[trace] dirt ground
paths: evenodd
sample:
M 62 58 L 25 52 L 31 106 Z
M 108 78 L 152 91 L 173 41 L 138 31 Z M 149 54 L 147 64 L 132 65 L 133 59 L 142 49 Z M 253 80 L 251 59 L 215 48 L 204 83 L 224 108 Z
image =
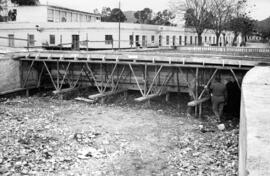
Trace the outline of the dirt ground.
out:
M 63 175 L 124 176 L 168 176 L 209 176 L 227 176 L 237 175 L 238 159 L 238 129 L 228 122 L 225 131 L 218 130 L 215 122 L 210 115 L 203 121 L 193 118 L 187 118 L 185 114 L 185 105 L 181 105 L 182 112 L 178 111 L 174 102 L 168 103 L 154 100 L 151 105 L 131 102 L 135 98 L 130 95 L 127 101 L 121 97 L 117 97 L 110 100 L 105 105 L 84 103 L 73 100 L 59 100 L 49 96 L 39 96 L 35 95 L 29 98 L 21 97 L 5 100 L 0 103 L 0 175 Z

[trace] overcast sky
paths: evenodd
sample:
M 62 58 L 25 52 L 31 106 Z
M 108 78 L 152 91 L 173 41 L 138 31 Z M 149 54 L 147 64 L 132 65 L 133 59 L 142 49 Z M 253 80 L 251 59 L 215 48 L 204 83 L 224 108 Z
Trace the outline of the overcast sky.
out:
M 91 12 L 96 8 L 100 10 L 103 6 L 114 8 L 114 7 L 118 7 L 118 4 L 119 0 L 56 0 L 58 1 L 52 0 L 40 0 L 41 4 L 46 4 L 48 1 L 48 4 L 60 5 L 61 6 L 78 9 L 78 10 L 89 11 Z M 126 11 L 127 10 L 134 10 L 132 11 L 140 10 L 146 7 L 148 7 L 152 9 L 156 12 L 164 9 L 169 8 L 169 0 L 121 0 L 121 6 L 122 10 Z M 255 19 L 261 20 L 266 18 L 270 16 L 270 0 L 248 0 L 249 2 L 249 6 L 251 10 L 251 16 Z

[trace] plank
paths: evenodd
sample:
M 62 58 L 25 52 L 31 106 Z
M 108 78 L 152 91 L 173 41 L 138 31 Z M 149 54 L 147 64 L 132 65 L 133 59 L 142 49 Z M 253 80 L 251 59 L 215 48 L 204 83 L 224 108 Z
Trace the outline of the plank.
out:
M 135 99 L 136 102 L 141 102 L 149 100 L 162 95 L 158 94 L 150 94 L 152 95 L 144 96 L 140 97 Z
M 100 93 L 92 95 L 91 95 L 87 98 L 92 99 L 94 100 L 95 99 L 102 98 L 107 96 L 111 96 L 117 94 L 127 91 L 127 89 L 124 89 L 120 90 L 112 92 L 108 92 Z
M 210 98 L 211 97 L 206 97 L 204 98 L 203 98 L 189 102 L 188 105 L 188 106 L 192 106 L 193 107 L 205 102 L 209 100 Z
M 89 103 L 94 103 L 95 101 L 91 99 L 81 97 L 76 97 L 78 98 L 74 98 L 76 99 L 74 100 L 81 101 Z
M 57 90 L 53 91 L 53 94 L 58 94 L 67 93 L 73 91 L 78 90 L 78 87 L 74 88 L 69 88 Z

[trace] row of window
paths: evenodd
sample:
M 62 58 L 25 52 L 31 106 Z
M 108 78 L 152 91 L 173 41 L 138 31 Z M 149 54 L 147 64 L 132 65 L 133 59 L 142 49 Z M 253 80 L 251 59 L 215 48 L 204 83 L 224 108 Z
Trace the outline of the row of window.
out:
M 139 36 L 141 35 L 135 35 L 135 38 L 134 38 L 134 35 L 130 35 L 129 38 L 129 43 L 131 46 L 134 45 L 134 39 L 135 39 L 135 45 L 138 46 L 146 46 L 147 44 L 147 36 L 145 35 Z M 178 45 L 182 45 L 183 44 L 187 45 L 188 36 L 179 36 L 178 41 L 179 42 L 177 45 L 176 41 L 176 36 L 172 36 L 172 43 L 170 43 L 170 36 L 168 35 L 166 35 L 166 45 L 168 45 L 172 44 L 173 46 Z M 30 46 L 34 46 L 35 43 L 34 36 L 33 34 L 28 34 L 27 37 L 27 45 Z M 15 46 L 15 41 L 14 34 L 9 34 L 8 37 L 8 46 L 13 47 Z M 112 45 L 113 43 L 113 35 L 105 35 L 105 44 L 108 45 Z M 56 43 L 56 38 L 54 34 L 50 34 L 49 37 L 49 44 L 51 45 L 55 45 Z M 190 35 L 189 44 L 193 45 L 193 41 L 195 45 L 196 44 L 198 43 L 198 38 L 196 35 L 195 37 L 191 36 Z M 215 37 L 206 37 L 205 35 L 204 41 L 205 43 L 209 42 L 210 44 L 213 40 L 213 43 L 215 43 Z M 158 42 L 159 46 L 162 46 L 162 37 L 164 36 L 159 35 L 158 38 Z M 154 35 L 151 35 L 151 43 L 154 44 L 156 43 L 156 39 Z M 140 37 L 142 37 L 142 39 L 140 42 Z
M 35 45 L 35 42 L 34 35 L 30 34 L 27 35 L 27 39 L 26 43 L 27 41 L 27 46 L 28 46 L 30 47 Z M 8 46 L 11 47 L 15 47 L 15 38 L 14 34 L 9 34 L 8 37 Z M 20 40 L 22 40 L 21 38 Z
M 71 12 L 67 11 L 51 9 L 48 9 L 48 22 L 87 22 L 96 21 L 100 21 L 100 17 L 90 16 L 92 15 L 87 14 Z
M 182 45 L 184 43 L 186 46 L 188 43 L 188 37 L 186 36 L 185 35 L 182 39 L 182 36 L 179 36 L 178 45 Z M 214 37 L 208 36 L 210 37 L 205 36 L 204 41 L 206 43 L 215 43 L 216 41 L 216 37 Z M 112 44 L 113 42 L 113 35 L 105 35 L 105 44 Z M 189 40 L 189 44 L 197 44 L 198 42 L 198 37 L 196 36 L 190 36 Z M 129 38 L 129 44 L 132 45 L 134 44 L 134 35 L 130 35 Z M 135 35 L 135 41 L 136 45 L 141 45 L 139 44 L 140 40 L 140 35 Z M 147 41 L 147 39 L 146 41 L 147 36 L 143 35 L 142 36 L 142 45 L 146 45 Z M 172 46 L 177 45 L 176 40 L 176 36 L 172 36 Z M 169 35 L 167 35 L 166 38 L 166 45 L 170 45 L 170 39 L 171 39 Z M 151 43 L 154 44 L 155 44 L 155 37 L 153 34 L 151 37 Z M 162 45 L 162 37 L 160 34 L 159 39 L 159 45 Z

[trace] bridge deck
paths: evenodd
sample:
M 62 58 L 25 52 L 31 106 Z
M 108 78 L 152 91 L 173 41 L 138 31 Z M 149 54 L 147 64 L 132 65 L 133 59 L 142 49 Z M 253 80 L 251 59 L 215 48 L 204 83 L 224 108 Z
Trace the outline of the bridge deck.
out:
M 236 55 L 232 55 L 225 53 L 215 54 L 217 53 L 197 53 L 175 50 L 131 50 L 129 51 L 97 51 L 93 52 L 79 51 L 49 51 L 23 52 L 14 54 L 14 58 L 18 58 L 21 60 L 31 60 L 35 59 L 37 61 L 47 61 L 54 62 L 52 61 L 71 62 L 104 63 L 114 63 L 131 64 L 129 63 L 140 65 L 140 64 L 155 65 L 175 66 L 190 67 L 200 67 L 223 68 L 231 68 L 248 69 L 261 63 L 266 63 L 270 62 L 269 56 L 258 56 L 246 55 L 242 56 Z

